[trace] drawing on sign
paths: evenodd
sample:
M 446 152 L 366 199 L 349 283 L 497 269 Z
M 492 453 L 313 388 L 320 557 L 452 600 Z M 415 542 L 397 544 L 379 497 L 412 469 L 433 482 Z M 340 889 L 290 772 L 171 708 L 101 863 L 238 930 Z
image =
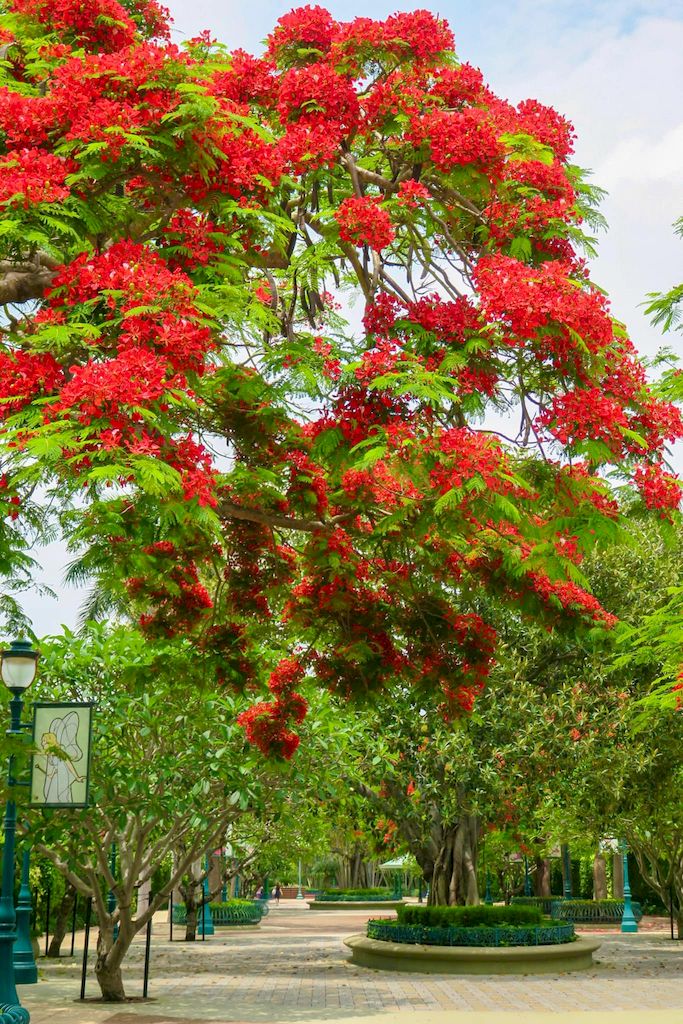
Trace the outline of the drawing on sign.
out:
M 78 712 L 72 711 L 61 717 L 53 718 L 48 731 L 44 732 L 40 738 L 40 745 L 45 754 L 45 767 L 38 766 L 38 770 L 44 771 L 45 775 L 43 790 L 45 803 L 73 803 L 72 785 L 74 781 L 81 782 L 85 781 L 85 777 L 78 774 L 75 764 L 83 759 L 84 755 L 76 740 L 79 724 Z
M 34 718 L 34 749 L 31 786 L 31 804 L 55 807 L 84 806 L 88 803 L 88 777 L 92 704 L 36 704 Z

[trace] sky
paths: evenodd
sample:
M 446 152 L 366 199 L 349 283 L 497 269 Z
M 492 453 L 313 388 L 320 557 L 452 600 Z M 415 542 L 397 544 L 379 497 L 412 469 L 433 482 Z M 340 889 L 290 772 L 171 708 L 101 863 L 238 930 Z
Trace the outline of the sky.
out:
M 644 354 L 653 355 L 664 340 L 647 322 L 641 305 L 648 292 L 668 289 L 683 278 L 683 243 L 673 235 L 672 222 L 683 213 L 683 108 L 680 101 L 683 84 L 683 0 L 650 0 L 640 3 L 627 0 L 454 0 L 438 4 L 342 1 L 324 5 L 341 21 L 363 15 L 382 18 L 396 11 L 426 7 L 450 22 L 459 57 L 480 68 L 489 84 L 500 95 L 514 102 L 531 96 L 556 108 L 573 122 L 577 131 L 576 162 L 593 172 L 592 180 L 610 193 L 601 208 L 610 228 L 599 238 L 599 255 L 592 266 L 592 278 L 609 292 L 615 317 L 625 322 L 636 345 Z M 177 43 L 207 28 L 229 47 L 260 53 L 262 40 L 292 4 L 262 0 L 171 0 L 165 0 L 174 19 Z M 23 602 L 38 636 L 75 624 L 84 593 L 62 586 L 67 555 L 57 543 L 35 554 L 44 567 L 40 580 L 58 592 L 57 601 L 30 593 Z

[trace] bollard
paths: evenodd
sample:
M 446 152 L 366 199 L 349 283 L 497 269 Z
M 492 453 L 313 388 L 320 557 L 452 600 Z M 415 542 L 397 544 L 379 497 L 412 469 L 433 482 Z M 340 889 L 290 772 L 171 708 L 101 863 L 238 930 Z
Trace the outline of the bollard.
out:
M 51 893 L 51 885 L 47 888 L 46 909 L 45 934 L 45 955 L 47 958 L 49 943 L 49 931 L 50 915 Z
M 144 964 L 143 991 L 143 1000 L 148 997 L 149 968 L 150 962 L 152 923 L 151 916 L 147 923 L 146 932 L 145 957 Z M 152 904 L 153 894 L 150 889 L 148 907 Z
M 85 999 L 89 938 L 91 922 L 92 905 L 93 899 L 89 897 L 86 906 L 84 946 L 82 964 L 80 1002 Z
M 77 916 L 78 893 L 75 890 L 74 895 L 74 901 L 72 915 L 72 924 L 71 945 L 70 956 L 74 956 L 75 936 Z

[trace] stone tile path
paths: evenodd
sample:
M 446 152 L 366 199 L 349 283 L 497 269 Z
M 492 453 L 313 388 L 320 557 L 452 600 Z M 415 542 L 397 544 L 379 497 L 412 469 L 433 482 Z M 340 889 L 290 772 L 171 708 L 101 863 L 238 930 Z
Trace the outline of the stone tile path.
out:
M 309 912 L 300 905 L 285 904 L 272 910 L 259 928 L 221 929 L 204 943 L 168 942 L 168 926 L 159 918 L 153 938 L 149 1001 L 117 1006 L 78 1001 L 80 964 L 67 958 L 59 962 L 40 961 L 41 982 L 20 989 L 22 1001 L 31 1011 L 32 1024 L 316 1024 L 320 1022 L 439 1024 L 443 1019 L 453 1023 L 453 1010 L 465 1015 L 464 1023 L 539 1024 L 543 1021 L 577 1020 L 589 1024 L 595 1010 L 600 1024 L 621 1024 L 631 1019 L 642 1024 L 683 1024 L 683 942 L 672 942 L 664 931 L 648 929 L 632 937 L 613 931 L 604 933 L 593 970 L 561 975 L 494 977 L 419 976 L 366 970 L 349 964 L 342 937 L 362 930 L 367 912 Z M 127 994 L 138 997 L 142 988 L 143 941 L 135 942 L 125 974 Z M 89 977 L 87 996 L 97 996 L 95 978 Z M 640 1018 L 627 1012 L 638 1009 Z

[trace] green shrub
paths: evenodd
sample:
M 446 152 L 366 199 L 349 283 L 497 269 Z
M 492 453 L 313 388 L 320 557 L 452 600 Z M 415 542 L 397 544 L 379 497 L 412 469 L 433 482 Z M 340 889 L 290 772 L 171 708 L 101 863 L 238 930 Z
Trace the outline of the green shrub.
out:
M 376 887 L 374 888 L 351 888 L 325 889 L 321 890 L 321 895 L 330 897 L 335 896 L 356 896 L 360 897 L 369 896 L 377 896 L 384 895 L 389 899 L 392 891 L 385 887 Z
M 209 904 L 212 911 L 237 907 L 252 907 L 254 903 L 254 900 L 238 899 L 233 899 L 223 902 L 212 902 Z
M 428 906 L 402 905 L 396 912 L 400 924 L 428 927 L 495 927 L 503 925 L 514 925 L 525 926 L 541 924 L 543 920 L 541 909 L 533 906 Z

